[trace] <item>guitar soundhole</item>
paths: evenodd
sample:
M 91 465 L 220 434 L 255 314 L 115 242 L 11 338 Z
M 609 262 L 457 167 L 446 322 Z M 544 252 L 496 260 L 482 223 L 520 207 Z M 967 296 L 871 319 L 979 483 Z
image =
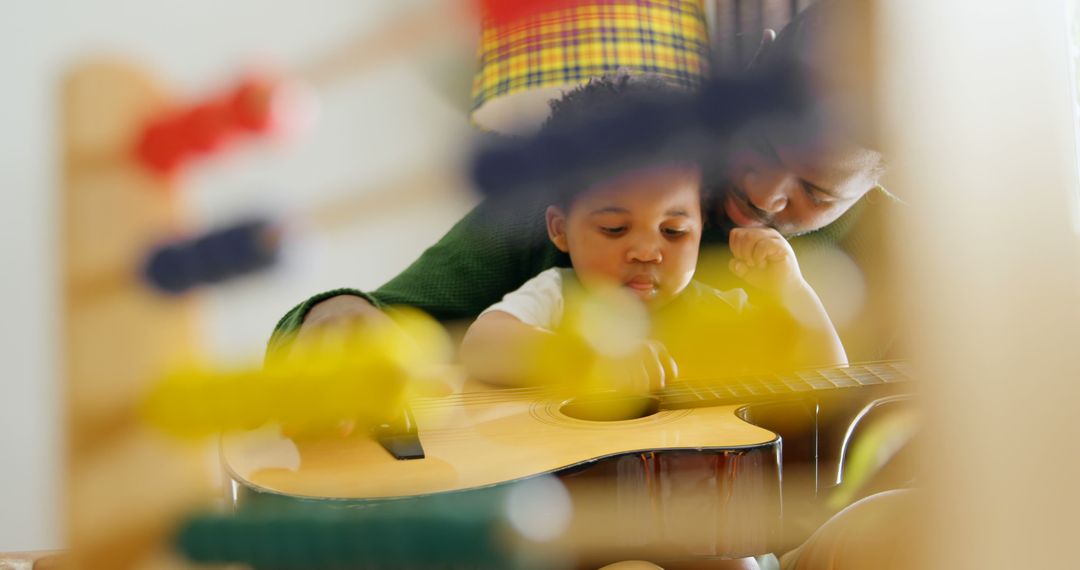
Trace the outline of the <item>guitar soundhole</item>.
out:
M 572 398 L 562 403 L 560 410 L 564 415 L 577 419 L 591 421 L 621 421 L 641 418 L 655 414 L 659 411 L 660 405 L 659 399 L 651 396 L 623 394 L 606 393 Z

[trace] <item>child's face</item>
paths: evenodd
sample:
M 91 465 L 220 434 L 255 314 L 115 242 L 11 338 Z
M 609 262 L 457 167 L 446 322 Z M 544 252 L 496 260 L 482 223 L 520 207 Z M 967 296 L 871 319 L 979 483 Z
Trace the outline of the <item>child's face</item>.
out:
M 701 177 L 698 168 L 683 166 L 666 166 L 632 171 L 592 187 L 576 199 L 566 213 L 556 206 L 549 207 L 547 215 L 549 235 L 556 247 L 570 255 L 574 269 L 583 285 L 590 289 L 608 286 L 625 287 L 653 308 L 661 306 L 679 294 L 690 283 L 696 267 L 702 226 L 700 185 Z

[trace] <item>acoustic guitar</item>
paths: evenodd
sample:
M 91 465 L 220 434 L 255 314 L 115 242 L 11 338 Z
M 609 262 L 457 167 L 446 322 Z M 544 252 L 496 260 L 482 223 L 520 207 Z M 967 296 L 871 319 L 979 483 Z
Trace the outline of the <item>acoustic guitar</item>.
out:
M 906 363 L 880 362 L 834 368 L 713 381 L 679 381 L 650 398 L 608 394 L 567 400 L 546 389 L 492 389 L 414 400 L 397 425 L 384 425 L 374 434 L 355 434 L 337 439 L 291 440 L 273 428 L 224 438 L 222 460 L 232 483 L 233 499 L 241 509 L 264 498 L 293 499 L 351 508 L 381 502 L 456 496 L 468 504 L 469 494 L 506 488 L 547 475 L 555 476 L 565 490 L 573 516 L 555 534 L 544 539 L 555 548 L 627 553 L 664 553 L 675 556 L 739 557 L 767 552 L 783 512 L 780 500 L 782 438 L 745 420 L 753 404 L 878 388 L 892 392 L 910 378 Z

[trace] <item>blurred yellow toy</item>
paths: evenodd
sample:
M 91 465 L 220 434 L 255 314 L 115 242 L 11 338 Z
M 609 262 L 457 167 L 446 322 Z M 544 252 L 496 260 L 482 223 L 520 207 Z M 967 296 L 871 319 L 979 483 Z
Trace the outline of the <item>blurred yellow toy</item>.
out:
M 377 425 L 396 416 L 411 393 L 424 392 L 422 384 L 433 376 L 433 367 L 446 362 L 450 352 L 448 337 L 439 324 L 420 311 L 405 308 L 391 311 L 391 319 L 366 321 L 349 330 L 329 332 L 319 338 L 296 341 L 287 356 L 272 355 L 264 366 L 219 370 L 202 365 L 193 365 L 174 370 L 154 386 L 145 399 L 143 413 L 148 422 L 174 435 L 192 437 L 211 435 L 222 431 L 252 429 L 268 422 L 277 422 L 310 435 L 333 432 L 344 422 Z

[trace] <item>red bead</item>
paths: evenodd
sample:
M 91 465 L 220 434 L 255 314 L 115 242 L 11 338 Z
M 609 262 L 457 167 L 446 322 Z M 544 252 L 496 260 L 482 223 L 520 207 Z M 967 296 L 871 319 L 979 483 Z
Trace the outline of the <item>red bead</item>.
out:
M 288 116 L 279 117 L 274 98 L 278 95 L 279 83 L 270 79 L 260 77 L 247 79 L 225 94 L 185 108 L 152 121 L 141 134 L 135 149 L 136 158 L 154 171 L 169 174 L 182 167 L 185 162 L 197 156 L 219 152 L 236 138 L 246 135 L 264 135 L 288 126 Z
M 166 117 L 153 122 L 142 132 L 135 149 L 136 156 L 140 162 L 156 172 L 167 175 L 176 171 L 188 157 L 190 152 L 188 145 L 178 127 L 179 123 L 175 117 Z
M 185 146 L 191 151 L 197 153 L 210 153 L 220 150 L 234 134 L 234 127 L 230 110 L 225 101 L 212 101 L 190 108 L 181 116 L 178 123 L 179 135 L 185 142 Z
M 276 86 L 274 82 L 260 79 L 247 79 L 235 90 L 230 98 L 229 105 L 234 126 L 244 130 L 260 133 L 268 132 L 275 127 L 273 103 L 274 91 Z

